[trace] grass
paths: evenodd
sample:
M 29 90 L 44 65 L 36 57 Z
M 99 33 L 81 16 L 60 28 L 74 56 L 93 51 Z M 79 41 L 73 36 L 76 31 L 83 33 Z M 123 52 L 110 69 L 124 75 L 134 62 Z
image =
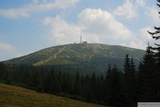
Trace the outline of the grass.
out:
M 85 102 L 79 101 L 74 100 L 66 98 L 53 95 L 42 93 L 38 93 L 35 91 L 34 91 L 27 89 L 15 86 L 8 85 L 4 84 L 0 84 L 0 107 L 105 107 L 100 105 Z

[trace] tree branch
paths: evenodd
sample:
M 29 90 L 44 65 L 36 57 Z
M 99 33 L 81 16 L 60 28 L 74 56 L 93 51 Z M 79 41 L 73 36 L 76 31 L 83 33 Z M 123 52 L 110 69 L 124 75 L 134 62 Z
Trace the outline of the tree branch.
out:
M 157 26 L 153 27 L 157 30 L 160 30 L 160 27 L 155 27 Z
M 160 4 L 158 3 L 157 2 L 157 6 L 160 7 Z
M 152 37 L 154 39 L 158 40 L 160 37 L 160 36 L 152 36 L 159 33 L 160 33 L 159 29 L 158 31 L 152 32 L 147 31 Z
M 153 43 L 157 46 L 160 46 L 160 44 Z
M 153 36 L 155 33 L 148 31 L 147 31 L 149 34 Z

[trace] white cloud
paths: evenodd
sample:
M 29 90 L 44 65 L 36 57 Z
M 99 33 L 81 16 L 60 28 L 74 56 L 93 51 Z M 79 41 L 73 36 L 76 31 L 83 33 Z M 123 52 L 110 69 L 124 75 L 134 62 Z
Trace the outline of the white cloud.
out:
M 118 7 L 114 12 L 114 15 L 117 16 L 122 16 L 126 17 L 126 19 L 136 18 L 135 17 L 137 16 L 136 7 L 133 2 L 130 1 L 132 0 L 126 0 L 123 5 Z M 140 3 L 139 0 L 136 1 Z
M 144 0 L 136 0 L 136 4 L 139 6 L 144 7 L 146 3 L 146 1 Z
M 145 41 L 146 44 L 149 42 L 151 46 L 154 46 L 154 43 L 160 43 L 160 42 L 153 39 L 152 36 L 146 31 L 154 32 L 155 30 L 155 29 L 150 27 L 146 27 L 146 28 L 139 29 L 141 30 L 139 31 L 142 37 L 142 40 Z
M 147 41 L 146 44 L 144 41 L 140 40 L 134 40 L 133 42 L 132 40 L 129 46 L 129 47 L 133 47 L 139 49 L 146 49 L 147 45 Z
M 147 31 L 151 31 L 149 32 L 155 31 L 153 28 L 149 27 L 145 27 L 141 29 L 140 29 L 137 35 L 140 37 L 138 38 L 134 38 L 134 40 L 131 40 L 130 48 L 131 47 L 133 47 L 141 49 L 146 49 L 146 48 L 148 44 L 148 42 L 152 45 L 154 45 L 154 41 L 155 42 L 152 37 Z
M 12 58 L 16 57 L 20 55 L 16 48 L 16 47 L 13 46 L 7 43 L 1 42 L 0 43 L 0 54 L 1 52 L 0 57 L 0 61 L 6 60 Z
M 38 3 L 38 0 L 33 0 L 33 3 Z
M 142 41 L 135 37 L 133 33 L 125 26 L 120 22 L 116 20 L 114 16 L 108 12 L 100 9 L 94 9 L 88 8 L 84 10 L 78 15 L 78 22 L 77 24 L 71 23 L 66 22 L 61 16 L 57 16 L 53 18 L 51 17 L 46 17 L 44 20 L 44 24 L 50 26 L 49 34 L 48 35 L 48 39 L 54 43 L 55 44 L 61 44 L 70 43 L 79 42 L 80 34 L 81 32 L 83 35 L 83 40 L 93 43 L 94 42 L 110 44 L 122 44 L 126 46 L 130 46 L 131 47 L 144 49 L 145 48 L 145 44 Z
M 4 9 L 0 9 L 0 16 L 2 16 L 8 18 L 16 18 L 23 17 L 27 17 L 33 13 L 35 12 L 39 12 L 55 9 L 57 8 L 62 9 L 66 9 L 76 5 L 76 2 L 77 4 L 79 0 L 54 0 L 52 2 L 48 2 L 48 0 L 44 0 L 40 2 L 41 1 L 35 0 L 33 0 L 33 3 L 27 4 L 24 6 L 20 8 Z
M 130 44 L 125 43 L 123 44 L 122 45 L 131 47 L 140 49 L 144 49 L 145 50 L 148 44 L 148 41 L 150 45 L 154 45 L 155 41 L 147 31 L 152 31 L 150 32 L 154 31 L 154 29 L 150 27 L 146 27 L 141 29 L 140 29 L 137 35 L 138 35 L 138 38 L 135 37 L 135 38 L 132 39 L 134 40 L 130 40 Z
M 54 0 L 54 2 L 47 2 L 46 0 L 44 1 L 42 2 L 44 3 L 40 3 L 38 7 L 39 10 L 50 10 L 56 8 L 64 9 L 68 8 L 72 6 L 73 6 L 77 5 L 75 4 L 78 3 L 79 0 Z
M 152 40 L 152 39 L 151 35 L 146 31 L 150 31 L 150 32 L 154 31 L 151 27 L 148 27 L 140 29 L 140 31 L 139 31 L 141 36 L 142 36 L 144 40 L 148 41 Z
M 159 16 L 158 11 L 159 11 L 156 6 L 151 6 L 153 7 L 148 7 L 147 12 L 145 14 L 150 17 L 151 20 L 152 18 L 152 21 L 157 22 L 159 22 Z
M 72 43 L 77 41 L 79 40 L 80 30 L 78 26 L 71 23 L 72 24 L 67 23 L 62 17 L 58 16 L 54 17 L 56 18 L 47 17 L 45 18 L 44 23 L 45 24 L 51 26 L 51 30 L 49 32 L 49 40 L 50 40 L 56 44 Z
M 15 49 L 15 47 L 9 44 L 3 43 L 1 41 L 0 45 L 0 49 L 3 50 L 5 50 L 10 51 Z
M 123 3 L 124 4 L 118 7 L 117 8 L 113 13 L 115 16 L 122 16 L 126 18 L 126 19 L 130 19 L 134 18 L 138 16 L 138 11 L 139 7 L 144 7 L 146 3 L 146 1 L 144 0 L 125 0 L 125 2 Z
M 104 11 L 100 9 L 95 9 L 87 8 L 78 14 L 78 23 L 68 23 L 64 18 L 60 16 L 52 17 L 46 17 L 44 20 L 44 24 L 50 27 L 49 33 L 48 35 L 48 39 L 55 44 L 61 44 L 70 43 L 79 42 L 80 34 L 81 32 L 83 36 L 83 40 L 86 41 L 93 43 L 96 42 L 101 43 L 112 44 L 116 45 L 121 44 L 125 46 L 142 49 L 145 49 L 148 41 L 149 38 L 150 40 L 150 36 L 148 35 L 147 34 L 147 30 L 151 30 L 152 29 L 144 28 L 139 31 L 139 34 L 135 34 L 127 28 L 127 27 L 117 20 L 116 19 L 112 14 L 107 11 Z M 147 37 L 143 37 L 143 35 L 147 35 Z M 136 35 L 138 35 L 141 37 L 136 37 Z
M 2 16 L 8 18 L 13 18 L 24 17 L 28 17 L 29 15 L 28 10 L 24 8 L 20 8 L 22 9 L 12 9 L 4 10 L 0 9 L 0 16 Z
M 120 45 L 128 47 L 136 48 L 137 49 L 141 49 L 145 50 L 147 46 L 148 41 L 144 41 L 143 39 L 140 39 L 136 37 L 132 37 L 134 38 L 127 40 L 129 41 L 125 41 L 122 43 Z
M 100 9 L 91 9 L 89 8 L 84 10 L 79 14 L 78 18 L 79 16 L 79 24 L 81 28 L 81 29 L 83 32 L 92 34 L 96 35 L 102 39 L 104 38 L 104 39 L 108 38 L 109 39 L 115 39 L 126 40 L 130 38 L 131 38 L 132 34 L 124 25 L 116 20 L 114 16 L 112 16 L 109 12 L 105 11 L 103 11 Z

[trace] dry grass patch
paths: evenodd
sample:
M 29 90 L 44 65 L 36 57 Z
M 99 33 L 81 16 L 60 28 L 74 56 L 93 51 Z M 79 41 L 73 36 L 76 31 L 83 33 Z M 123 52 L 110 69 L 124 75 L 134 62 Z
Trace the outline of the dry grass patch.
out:
M 103 106 L 90 103 L 82 102 L 83 101 L 78 101 L 70 99 L 57 96 L 43 93 L 38 93 L 35 91 L 34 91 L 27 89 L 15 86 L 8 85 L 4 84 L 0 84 L 0 107 L 105 107 Z

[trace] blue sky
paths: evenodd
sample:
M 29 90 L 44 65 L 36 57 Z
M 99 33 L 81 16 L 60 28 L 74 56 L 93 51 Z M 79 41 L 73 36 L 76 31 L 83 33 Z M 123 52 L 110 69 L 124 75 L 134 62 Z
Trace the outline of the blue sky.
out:
M 156 0 L 1 0 L 0 7 L 0 61 L 1 61 L 28 54 L 39 50 L 45 48 L 58 45 L 66 44 L 70 43 L 79 42 L 80 34 L 84 35 L 83 36 L 83 40 L 92 43 L 101 43 L 115 45 L 121 45 L 136 48 L 145 49 L 148 41 L 152 45 L 155 41 L 147 34 L 147 30 L 154 31 L 153 27 L 158 26 L 159 22 L 158 8 L 156 5 Z

